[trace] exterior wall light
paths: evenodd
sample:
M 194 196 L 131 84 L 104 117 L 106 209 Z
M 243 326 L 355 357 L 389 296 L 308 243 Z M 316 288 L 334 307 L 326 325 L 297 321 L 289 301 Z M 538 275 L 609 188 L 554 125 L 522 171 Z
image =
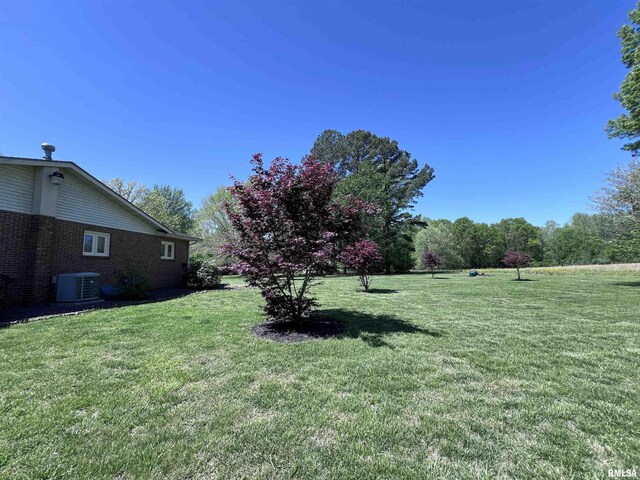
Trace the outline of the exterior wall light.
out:
M 64 177 L 63 173 L 59 171 L 56 171 L 49 175 L 49 176 L 51 183 L 55 185 L 62 185 L 64 181 Z

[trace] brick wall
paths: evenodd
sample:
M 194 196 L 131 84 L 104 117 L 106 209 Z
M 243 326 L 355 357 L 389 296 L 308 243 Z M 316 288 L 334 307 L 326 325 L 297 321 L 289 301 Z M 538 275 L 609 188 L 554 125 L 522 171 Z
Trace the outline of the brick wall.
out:
M 55 239 L 56 219 L 48 216 L 33 215 L 28 244 L 28 264 L 26 273 L 26 280 L 24 290 L 24 296 L 22 302 L 27 303 L 31 303 L 49 300 L 51 288 L 51 263 L 55 256 L 56 246 Z
M 31 253 L 34 247 L 31 234 L 34 222 L 34 216 L 0 210 L 0 274 L 6 275 L 12 280 L 8 286 L 8 303 L 21 303 L 25 293 L 25 287 L 33 267 L 32 257 Z
M 101 274 L 101 285 L 117 283 L 116 272 L 132 265 L 148 277 L 152 288 L 178 286 L 183 278 L 188 260 L 188 241 L 169 239 L 157 236 L 55 219 L 51 217 L 26 215 L 12 212 L 0 211 L 0 272 L 14 279 L 9 290 L 9 303 L 28 303 L 55 300 L 55 285 L 51 285 L 51 277 L 58 274 L 80 272 L 96 272 Z M 98 257 L 84 256 L 82 252 L 84 230 L 110 234 L 110 251 L 108 257 Z M 161 240 L 175 242 L 175 260 L 161 260 Z

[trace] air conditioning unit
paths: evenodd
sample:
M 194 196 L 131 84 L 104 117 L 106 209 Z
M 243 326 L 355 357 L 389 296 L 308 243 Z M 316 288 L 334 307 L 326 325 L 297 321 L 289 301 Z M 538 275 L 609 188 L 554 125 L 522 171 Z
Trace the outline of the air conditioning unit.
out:
M 79 302 L 99 299 L 99 286 L 100 274 L 92 272 L 83 272 L 81 273 L 73 273 L 57 275 L 57 285 L 56 302 Z

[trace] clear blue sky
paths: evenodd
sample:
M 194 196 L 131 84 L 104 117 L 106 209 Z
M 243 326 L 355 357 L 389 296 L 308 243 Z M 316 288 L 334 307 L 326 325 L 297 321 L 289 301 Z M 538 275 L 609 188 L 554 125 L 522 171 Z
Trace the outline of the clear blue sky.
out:
M 263 152 L 267 159 L 280 155 L 298 161 L 323 129 L 364 129 L 396 139 L 421 162 L 434 166 L 437 178 L 427 186 L 415 212 L 434 218 L 468 217 L 494 223 L 504 217 L 523 216 L 538 225 L 551 218 L 563 223 L 575 212 L 589 210 L 589 196 L 601 186 L 605 173 L 628 158 L 617 141 L 608 141 L 603 127 L 622 110 L 611 97 L 624 75 L 616 32 L 635 2 L 606 0 L 474 1 L 319 2 L 207 1 L 160 2 L 20 0 L 0 4 L 0 149 L 4 155 L 41 157 L 40 142 L 56 144 L 55 158 L 74 161 L 99 178 L 118 176 L 147 183 L 166 183 L 183 188 L 194 204 L 221 184 L 229 184 L 229 174 L 246 179 L 251 153 Z

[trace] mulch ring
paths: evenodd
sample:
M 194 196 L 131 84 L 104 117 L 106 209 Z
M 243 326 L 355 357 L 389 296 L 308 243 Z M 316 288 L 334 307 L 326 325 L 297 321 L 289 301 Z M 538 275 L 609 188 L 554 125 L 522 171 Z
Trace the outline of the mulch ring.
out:
M 345 329 L 345 325 L 337 321 L 329 319 L 316 318 L 300 322 L 285 322 L 269 321 L 254 326 L 252 330 L 257 337 L 274 341 L 281 343 L 291 343 L 311 340 L 326 339 L 338 336 L 343 333 Z

